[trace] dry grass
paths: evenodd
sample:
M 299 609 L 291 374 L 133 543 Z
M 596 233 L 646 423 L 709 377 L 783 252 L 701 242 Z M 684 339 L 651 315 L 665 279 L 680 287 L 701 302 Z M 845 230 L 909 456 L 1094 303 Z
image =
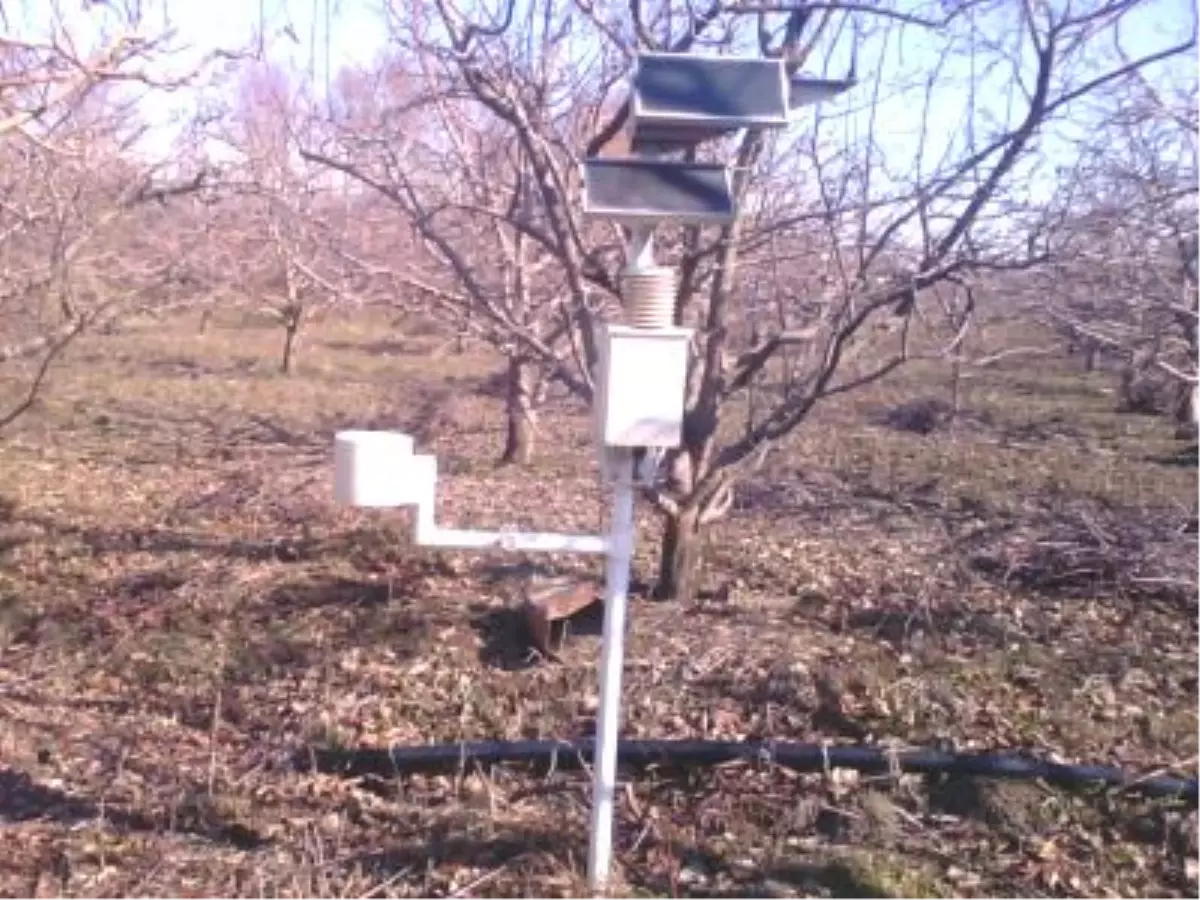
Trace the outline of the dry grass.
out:
M 39 405 L 0 445 L 0 790 L 0 893 L 7 895 L 567 895 L 581 893 L 589 791 L 583 777 L 501 770 L 371 784 L 294 771 L 286 762 L 304 741 L 374 744 L 585 735 L 592 723 L 598 638 L 570 635 L 561 664 L 528 664 L 505 609 L 504 559 L 414 551 L 404 517 L 340 510 L 331 505 L 331 434 L 343 426 L 411 427 L 422 418 L 445 473 L 439 518 L 466 526 L 596 530 L 605 509 L 582 414 L 566 405 L 551 412 L 543 454 L 530 472 L 493 467 L 502 427 L 500 402 L 479 389 L 497 362 L 484 356 L 429 358 L 427 338 L 398 338 L 384 323 L 324 323 L 310 331 L 294 378 L 276 375 L 277 331 L 225 325 L 198 337 L 189 323 L 143 327 L 80 344 Z M 1076 761 L 1175 766 L 1194 777 L 1197 745 L 1196 604 L 1194 536 L 1178 530 L 1196 515 L 1196 470 L 1154 460 L 1172 448 L 1167 423 L 1112 414 L 1103 379 L 1017 365 L 971 383 L 965 417 L 950 431 L 922 437 L 871 425 L 873 410 L 940 385 L 938 372 L 922 371 L 824 409 L 742 493 L 736 512 L 712 537 L 709 595 L 690 608 L 636 600 L 628 656 L 626 734 L 635 737 L 770 737 L 1032 748 Z M 650 775 L 631 781 L 620 808 L 619 859 L 632 895 L 1195 895 L 1196 813 L 1127 797 L 1063 793 L 1037 785 L 861 779 L 854 784 L 738 766 L 676 779 Z M 657 524 L 644 508 L 637 572 L 650 577 Z M 818 684 L 841 696 L 841 715 L 831 716 Z M 559 571 L 590 571 L 594 563 L 560 559 Z

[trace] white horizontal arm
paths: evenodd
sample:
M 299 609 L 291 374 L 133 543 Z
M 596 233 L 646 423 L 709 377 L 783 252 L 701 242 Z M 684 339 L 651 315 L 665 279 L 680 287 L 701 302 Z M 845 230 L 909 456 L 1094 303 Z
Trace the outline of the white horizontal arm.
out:
M 497 549 L 514 551 L 607 554 L 610 540 L 604 536 L 449 529 L 435 527 L 420 530 L 417 537 L 418 544 L 425 546 L 470 549 Z
M 422 546 L 486 550 L 490 549 L 531 552 L 555 552 L 607 554 L 610 540 L 605 536 L 521 532 L 515 531 L 491 531 L 445 528 L 439 527 L 434 520 L 434 500 L 430 495 L 417 506 L 416 543 Z

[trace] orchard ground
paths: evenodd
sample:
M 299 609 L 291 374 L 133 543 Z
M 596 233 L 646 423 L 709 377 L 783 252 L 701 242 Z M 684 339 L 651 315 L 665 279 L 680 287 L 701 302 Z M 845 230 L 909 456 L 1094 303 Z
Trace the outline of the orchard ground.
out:
M 590 783 L 584 774 L 535 775 L 510 768 L 373 783 L 299 771 L 284 764 L 305 743 L 378 746 L 498 738 L 572 738 L 590 733 L 600 639 L 583 624 L 565 635 L 558 663 L 530 658 L 511 604 L 510 558 L 414 549 L 407 514 L 338 509 L 332 502 L 332 439 L 341 427 L 421 427 L 443 470 L 438 516 L 447 525 L 589 531 L 601 528 L 606 507 L 581 406 L 552 400 L 533 466 L 498 468 L 504 400 L 485 386 L 502 364 L 484 352 L 432 355 L 433 336 L 401 335 L 385 321 L 321 321 L 308 328 L 293 376 L 277 374 L 280 331 L 252 321 L 217 321 L 201 336 L 190 318 L 88 336 L 61 363 L 34 409 L 0 439 L 0 893 L 21 896 L 299 896 L 562 895 L 582 893 Z M 946 372 L 927 365 L 824 406 L 741 490 L 732 515 L 711 533 L 704 596 L 687 606 L 648 600 L 659 524 L 642 503 L 626 676 L 624 734 L 630 737 L 751 737 L 1025 749 L 1067 760 L 1197 774 L 1196 472 L 1163 419 L 1115 414 L 1110 377 L 1050 358 L 1013 360 L 967 381 L 960 419 L 925 436 L 886 427 L 879 413 L 909 399 L 946 394 Z M 1195 896 L 1196 813 L 1170 803 L 1095 791 L 1068 793 L 1039 784 L 806 775 L 729 765 L 680 777 L 651 773 L 628 778 L 619 803 L 619 875 L 631 895 L 970 896 Z M 598 560 L 545 560 L 556 571 L 599 578 Z

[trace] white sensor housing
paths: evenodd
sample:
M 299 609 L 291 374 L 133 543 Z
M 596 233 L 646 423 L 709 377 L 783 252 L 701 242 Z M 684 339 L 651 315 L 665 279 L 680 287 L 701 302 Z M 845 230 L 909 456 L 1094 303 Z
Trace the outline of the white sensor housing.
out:
M 594 425 L 598 442 L 603 446 L 672 448 L 680 446 L 685 397 L 690 329 L 674 327 L 648 329 L 609 324 L 601 329 L 599 345 L 599 365 L 594 408 Z
M 338 432 L 335 437 L 334 468 L 334 496 L 337 503 L 351 506 L 380 508 L 424 505 L 431 502 L 437 480 L 436 459 L 433 455 L 413 454 L 414 443 L 410 435 L 392 431 L 349 430 Z

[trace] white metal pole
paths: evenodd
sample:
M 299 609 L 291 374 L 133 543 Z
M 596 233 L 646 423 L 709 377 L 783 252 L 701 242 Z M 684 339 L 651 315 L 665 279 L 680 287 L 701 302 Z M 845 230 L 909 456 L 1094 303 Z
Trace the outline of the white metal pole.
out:
M 599 704 L 594 742 L 592 819 L 588 863 L 589 888 L 598 895 L 607 888 L 612 859 L 614 813 L 621 692 L 628 593 L 634 540 L 634 495 L 632 450 L 624 448 L 611 448 L 614 489 L 609 551 L 607 560 L 603 639 L 599 676 L 600 683 Z

